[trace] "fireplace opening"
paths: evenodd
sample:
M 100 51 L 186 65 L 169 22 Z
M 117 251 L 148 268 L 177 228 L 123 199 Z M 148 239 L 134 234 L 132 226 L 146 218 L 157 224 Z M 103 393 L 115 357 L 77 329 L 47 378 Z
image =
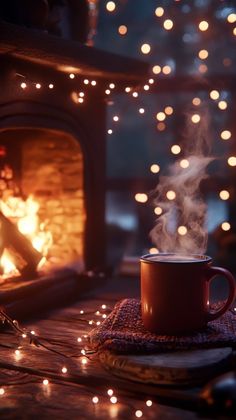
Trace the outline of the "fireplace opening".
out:
M 68 133 L 48 128 L 11 128 L 0 132 L 0 210 L 32 244 L 33 248 L 40 252 L 39 264 L 36 269 L 44 273 L 53 268 L 67 265 L 76 261 L 84 261 L 84 255 L 86 220 L 86 211 L 84 185 L 84 159 L 82 149 L 78 140 Z M 0 268 L 2 277 L 16 276 L 20 274 L 15 266 L 8 249 L 0 238 L 1 252 Z

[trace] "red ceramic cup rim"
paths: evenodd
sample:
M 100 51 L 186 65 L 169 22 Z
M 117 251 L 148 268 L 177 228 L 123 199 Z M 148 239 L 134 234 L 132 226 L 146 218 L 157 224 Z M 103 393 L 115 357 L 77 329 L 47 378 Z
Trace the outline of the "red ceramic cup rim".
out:
M 195 254 L 165 253 L 156 253 L 154 254 L 146 254 L 140 257 L 140 261 L 143 262 L 152 263 L 156 264 L 157 263 L 164 264 L 168 263 L 169 264 L 179 264 L 184 263 L 184 264 L 188 263 L 195 264 L 204 263 L 212 261 L 212 259 L 210 256 L 199 254 Z M 155 260 L 155 257 L 163 257 L 161 256 L 166 257 L 171 256 L 182 257 L 184 258 L 185 256 L 189 258 L 190 258 L 189 260 L 182 261 L 160 260 Z M 194 259 L 194 261 L 192 260 L 190 259 Z

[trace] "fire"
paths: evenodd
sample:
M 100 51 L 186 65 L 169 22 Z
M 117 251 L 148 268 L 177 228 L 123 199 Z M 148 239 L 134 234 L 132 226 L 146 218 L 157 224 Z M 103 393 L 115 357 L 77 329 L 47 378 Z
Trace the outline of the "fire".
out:
M 33 196 L 29 196 L 25 201 L 20 197 L 15 197 L 11 196 L 0 200 L 0 208 L 3 214 L 13 222 L 15 222 L 19 231 L 31 241 L 33 247 L 40 252 L 44 256 L 40 262 L 40 268 L 44 262 L 45 263 L 48 251 L 52 244 L 52 236 L 50 232 L 46 230 L 46 223 L 41 223 L 38 215 L 39 207 L 39 203 L 35 200 Z M 4 274 L 14 274 L 18 273 L 8 254 L 7 250 L 4 250 L 0 260 L 0 264 Z

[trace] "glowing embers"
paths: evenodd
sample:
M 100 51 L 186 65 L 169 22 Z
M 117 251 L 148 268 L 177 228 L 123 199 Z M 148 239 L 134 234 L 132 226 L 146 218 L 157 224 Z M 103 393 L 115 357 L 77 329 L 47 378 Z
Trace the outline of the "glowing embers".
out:
M 25 200 L 21 197 L 9 196 L 3 196 L 0 201 L 0 208 L 5 217 L 15 224 L 20 232 L 30 241 L 34 249 L 35 249 L 41 253 L 42 258 L 38 266 L 39 268 L 46 262 L 46 258 L 48 251 L 52 244 L 52 235 L 46 228 L 46 223 L 40 222 L 38 214 L 39 210 L 39 205 L 32 195 Z M 0 264 L 3 275 L 10 275 L 12 276 L 18 274 L 16 267 L 7 248 L 5 248 L 1 256 Z

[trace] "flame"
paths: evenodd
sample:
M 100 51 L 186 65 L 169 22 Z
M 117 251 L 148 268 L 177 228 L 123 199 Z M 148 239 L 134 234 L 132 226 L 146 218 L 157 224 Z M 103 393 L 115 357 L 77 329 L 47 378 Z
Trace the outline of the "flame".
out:
M 52 236 L 50 232 L 46 230 L 46 224 L 39 221 L 38 211 L 40 207 L 38 203 L 31 194 L 25 201 L 20 197 L 16 197 L 10 196 L 0 200 L 0 208 L 4 215 L 16 223 L 18 230 L 30 240 L 33 247 L 41 253 L 43 257 L 39 264 L 40 269 L 45 262 L 48 251 L 52 244 Z M 12 262 L 6 249 L 5 248 L 0 260 L 0 265 L 4 274 L 14 274 L 18 271 Z

